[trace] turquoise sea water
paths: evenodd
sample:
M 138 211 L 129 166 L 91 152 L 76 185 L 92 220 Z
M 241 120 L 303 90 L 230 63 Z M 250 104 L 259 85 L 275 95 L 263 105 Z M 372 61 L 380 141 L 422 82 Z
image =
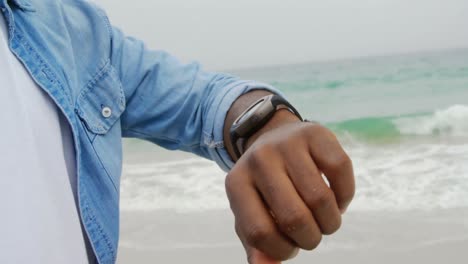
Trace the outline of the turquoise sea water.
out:
M 283 66 L 270 67 L 258 69 L 249 69 L 235 72 L 242 77 L 250 79 L 261 80 L 274 85 L 286 93 L 290 99 L 308 118 L 327 123 L 331 123 L 349 120 L 373 118 L 370 122 L 381 122 L 380 118 L 386 119 L 399 116 L 431 114 L 436 110 L 442 110 L 458 104 L 468 104 L 468 49 L 427 53 L 365 58 L 361 59 Z M 361 124 L 366 125 L 364 119 Z
M 379 57 L 284 66 L 275 66 L 234 71 L 239 77 L 264 81 L 280 88 L 307 118 L 321 122 L 335 132 L 354 161 L 357 185 L 357 196 L 350 210 L 393 210 L 453 208 L 468 205 L 468 49 Z M 140 142 L 127 141 L 125 145 L 126 155 L 122 185 L 122 209 L 127 210 L 155 210 L 166 209 L 180 211 L 195 211 L 228 208 L 224 193 L 223 174 L 213 163 L 182 154 L 165 152 Z

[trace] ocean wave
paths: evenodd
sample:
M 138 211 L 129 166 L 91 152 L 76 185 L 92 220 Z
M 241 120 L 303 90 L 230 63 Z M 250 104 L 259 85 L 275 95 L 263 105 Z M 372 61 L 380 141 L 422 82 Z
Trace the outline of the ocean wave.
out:
M 327 125 L 336 132 L 354 163 L 357 186 L 356 197 L 350 209 L 367 211 L 378 210 L 388 210 L 395 211 L 419 209 L 426 210 L 442 208 L 468 207 L 468 121 L 468 105 L 454 105 L 447 108 L 430 113 L 378 118 L 365 118 L 345 121 Z M 121 208 L 125 211 L 141 211 L 168 210 L 182 212 L 197 212 L 211 210 L 228 210 L 229 205 L 224 188 L 225 173 L 220 170 L 215 163 L 199 158 L 182 159 L 166 162 L 155 162 L 147 158 L 140 158 L 137 163 L 124 163 L 121 185 Z M 387 140 L 394 139 L 383 144 L 375 144 L 375 140 Z M 132 151 L 129 155 L 138 153 Z
M 468 206 L 468 167 L 467 163 L 468 157 L 468 143 L 455 142 L 451 143 L 434 143 L 406 142 L 402 144 L 375 145 L 363 144 L 356 144 L 346 147 L 348 154 L 352 157 L 355 169 L 357 192 L 351 209 L 367 211 L 380 210 L 394 211 L 415 210 L 428 210 L 464 207 Z
M 343 144 L 353 161 L 355 170 L 357 191 L 350 210 L 363 211 L 377 211 L 432 210 L 442 208 L 468 207 L 468 141 L 430 141 L 425 142 L 410 140 L 396 144 L 370 144 L 355 140 Z M 181 212 L 199 212 L 213 210 L 228 210 L 229 206 L 224 187 L 224 180 L 225 174 L 212 162 L 199 158 L 185 160 L 165 162 L 142 161 L 138 163 L 124 164 L 121 185 L 121 208 L 125 211 L 143 211 L 166 210 Z
M 180 212 L 193 212 L 228 208 L 228 203 L 224 189 L 224 172 L 221 171 L 214 162 L 199 158 L 193 158 L 176 161 L 162 162 L 147 162 L 124 164 L 121 185 L 121 209 L 125 211 L 137 211 L 170 210 Z
M 408 135 L 429 135 L 452 136 L 468 136 L 468 106 L 462 105 L 455 105 L 443 110 L 437 111 L 431 115 L 427 116 L 400 118 L 393 120 L 393 122 L 398 128 L 401 134 Z
M 443 137 L 464 137 L 468 136 L 468 106 L 464 105 L 453 105 L 453 106 L 427 114 L 428 113 L 391 117 L 370 117 L 344 121 L 337 123 L 328 124 L 327 126 L 340 135 L 347 134 L 362 140 L 387 140 L 398 139 L 402 137 L 420 136 Z

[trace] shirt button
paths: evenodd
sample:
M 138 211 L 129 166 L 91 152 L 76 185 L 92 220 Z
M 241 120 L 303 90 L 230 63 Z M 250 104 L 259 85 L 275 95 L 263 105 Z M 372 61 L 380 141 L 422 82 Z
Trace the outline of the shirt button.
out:
M 102 112 L 101 112 L 103 117 L 105 118 L 109 118 L 112 114 L 112 110 L 108 107 L 103 107 Z

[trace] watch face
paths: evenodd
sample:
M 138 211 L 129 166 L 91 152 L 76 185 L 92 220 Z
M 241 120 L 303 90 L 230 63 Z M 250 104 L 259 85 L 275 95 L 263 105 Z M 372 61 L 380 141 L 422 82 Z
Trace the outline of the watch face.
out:
M 240 124 L 244 122 L 250 118 L 256 111 L 261 105 L 264 101 L 265 100 L 262 100 L 258 102 L 245 112 L 244 115 L 241 116 L 237 122 L 237 124 Z

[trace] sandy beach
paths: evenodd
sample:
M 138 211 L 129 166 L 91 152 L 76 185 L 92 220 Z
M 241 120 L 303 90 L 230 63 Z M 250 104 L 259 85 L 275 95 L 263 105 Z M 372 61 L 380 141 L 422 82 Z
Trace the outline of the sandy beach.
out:
M 411 212 L 389 212 L 383 211 L 367 212 L 351 211 L 345 216 L 343 228 L 336 234 L 325 238 L 319 248 L 312 252 L 303 252 L 295 259 L 286 263 L 338 263 L 346 261 L 350 263 L 444 263 L 465 263 L 468 258 L 468 208 Z M 121 222 L 121 239 L 118 260 L 118 264 L 157 263 L 246 263 L 243 250 L 233 231 L 233 220 L 228 210 L 180 214 L 167 211 L 145 212 L 123 212 Z

